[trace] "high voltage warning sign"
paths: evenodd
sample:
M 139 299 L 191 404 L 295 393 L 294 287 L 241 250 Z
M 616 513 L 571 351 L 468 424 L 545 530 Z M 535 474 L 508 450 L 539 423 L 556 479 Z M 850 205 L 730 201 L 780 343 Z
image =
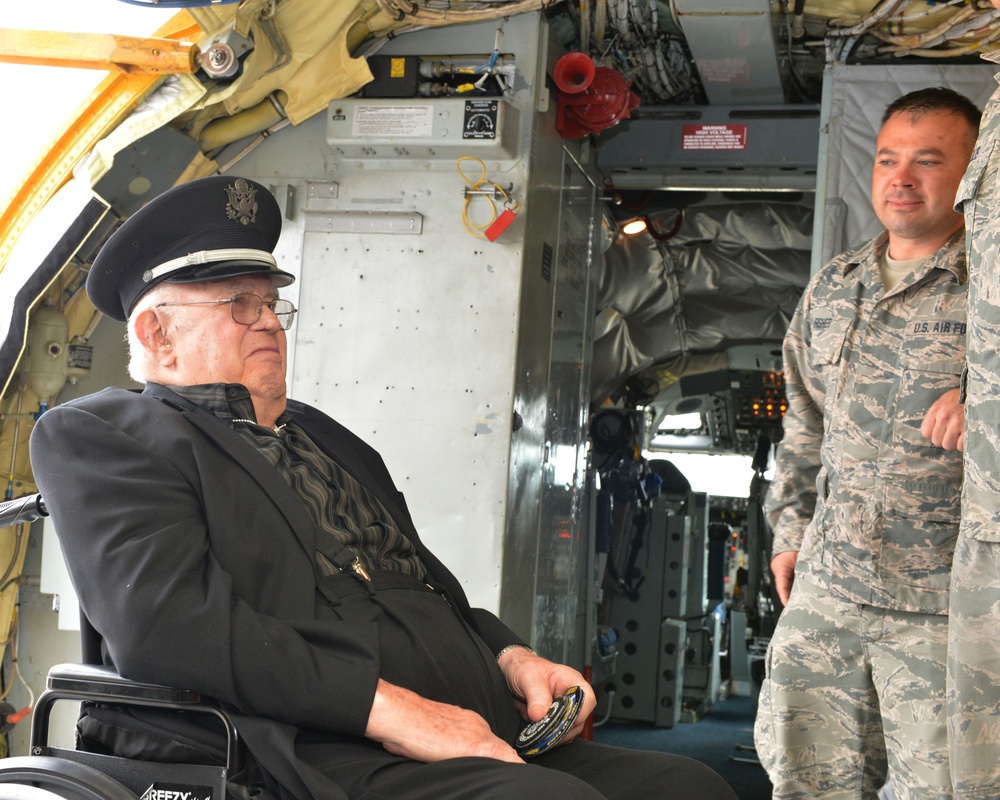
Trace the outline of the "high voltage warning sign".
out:
M 745 150 L 747 146 L 747 124 L 690 124 L 683 127 L 682 150 Z

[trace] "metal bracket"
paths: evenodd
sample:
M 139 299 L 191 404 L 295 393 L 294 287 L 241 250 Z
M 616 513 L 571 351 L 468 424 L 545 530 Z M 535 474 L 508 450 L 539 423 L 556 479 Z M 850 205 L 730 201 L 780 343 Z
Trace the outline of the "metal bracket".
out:
M 239 34 L 231 27 L 221 33 L 200 53 L 196 56 L 196 60 L 199 65 L 212 79 L 223 79 L 233 77 L 238 71 L 241 58 L 253 49 L 253 41 Z
M 507 201 L 513 196 L 513 183 L 510 183 L 506 190 L 496 184 L 491 184 L 490 188 L 474 189 L 468 186 L 464 187 L 463 195 L 466 199 L 472 196 L 487 196 L 496 201 Z

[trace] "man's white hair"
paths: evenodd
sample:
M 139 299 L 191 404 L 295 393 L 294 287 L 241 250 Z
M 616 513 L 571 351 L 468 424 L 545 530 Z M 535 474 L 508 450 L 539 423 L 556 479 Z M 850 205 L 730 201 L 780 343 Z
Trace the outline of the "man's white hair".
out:
M 140 300 L 130 315 L 127 324 L 126 340 L 128 347 L 128 371 L 131 378 L 141 384 L 158 378 L 159 365 L 152 354 L 137 335 L 135 323 L 137 318 L 143 311 L 162 302 L 175 302 L 183 291 L 183 285 L 163 281 L 145 294 Z M 166 308 L 159 311 L 174 322 L 175 326 L 182 326 L 185 324 L 183 315 L 174 315 L 175 308 Z

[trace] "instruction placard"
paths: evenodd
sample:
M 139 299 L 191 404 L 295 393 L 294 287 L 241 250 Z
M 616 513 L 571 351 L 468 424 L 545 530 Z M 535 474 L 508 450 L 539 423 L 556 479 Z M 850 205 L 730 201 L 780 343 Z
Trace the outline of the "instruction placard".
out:
M 724 57 L 722 58 L 703 58 L 697 59 L 697 67 L 702 81 L 707 84 L 749 84 L 749 65 L 747 59 L 735 57 Z
M 431 105 L 398 106 L 360 105 L 355 107 L 355 114 L 352 125 L 352 136 L 383 137 L 389 136 L 402 137 L 431 137 L 433 130 L 434 111 Z

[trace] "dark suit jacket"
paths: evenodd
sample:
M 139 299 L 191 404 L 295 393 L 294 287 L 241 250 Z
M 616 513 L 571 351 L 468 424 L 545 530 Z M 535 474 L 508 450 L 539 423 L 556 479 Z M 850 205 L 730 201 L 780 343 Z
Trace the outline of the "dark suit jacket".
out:
M 296 777 L 270 759 L 269 751 L 280 750 L 291 764 L 291 745 L 300 727 L 334 735 L 363 736 L 379 674 L 378 632 L 371 625 L 316 619 L 314 556 L 317 528 L 302 501 L 252 446 L 223 422 L 164 387 L 150 383 L 142 393 L 112 388 L 50 409 L 38 421 L 31 437 L 31 458 L 35 478 L 52 517 L 82 609 L 100 639 L 101 660 L 128 677 L 194 689 L 219 700 L 237 712 L 237 727 L 260 762 L 298 797 L 317 790 L 307 775 L 293 787 Z M 288 401 L 294 420 L 326 453 L 378 496 L 436 580 L 444 585 L 461 613 L 494 652 L 521 640 L 488 611 L 470 608 L 458 581 L 420 541 L 401 494 L 396 489 L 379 454 L 339 424 L 312 407 Z M 84 641 L 84 653 L 96 644 Z

